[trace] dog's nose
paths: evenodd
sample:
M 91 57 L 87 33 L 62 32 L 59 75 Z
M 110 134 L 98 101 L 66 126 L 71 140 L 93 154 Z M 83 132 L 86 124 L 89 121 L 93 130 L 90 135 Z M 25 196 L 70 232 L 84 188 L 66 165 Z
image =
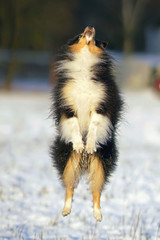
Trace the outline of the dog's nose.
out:
M 89 24 L 88 27 L 89 30 L 92 30 L 94 27 L 93 26 Z
M 84 32 L 84 36 L 85 36 L 87 40 L 87 45 L 95 36 L 95 30 L 93 26 L 89 25 L 85 28 Z

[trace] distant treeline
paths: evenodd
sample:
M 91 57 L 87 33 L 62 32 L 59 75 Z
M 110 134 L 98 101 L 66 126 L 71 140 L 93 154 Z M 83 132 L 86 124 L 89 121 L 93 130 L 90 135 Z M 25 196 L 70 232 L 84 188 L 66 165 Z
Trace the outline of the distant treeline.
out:
M 131 52 L 135 50 L 144 50 L 144 32 L 147 26 L 160 26 L 160 0 L 79 0 L 0 0 L 0 48 L 4 48 L 13 50 L 16 49 L 41 50 L 49 50 L 53 51 L 69 38 L 81 32 L 86 25 L 90 24 L 94 25 L 97 31 L 97 38 L 108 41 L 108 46 L 110 49 L 123 50 L 126 52 Z

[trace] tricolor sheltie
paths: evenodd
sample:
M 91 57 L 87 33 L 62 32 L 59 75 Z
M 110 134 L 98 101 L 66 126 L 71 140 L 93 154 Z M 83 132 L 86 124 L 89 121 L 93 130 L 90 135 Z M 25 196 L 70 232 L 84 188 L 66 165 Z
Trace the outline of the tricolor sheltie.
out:
M 102 189 L 115 167 L 117 159 L 117 150 L 115 142 L 116 127 L 119 119 L 122 108 L 122 101 L 117 87 L 112 74 L 112 65 L 111 58 L 105 49 L 105 43 L 100 41 L 95 40 L 95 28 L 89 25 L 85 29 L 83 33 L 70 40 L 66 46 L 61 50 L 57 58 L 56 64 L 56 77 L 57 81 L 53 91 L 53 103 L 52 110 L 56 123 L 59 134 L 51 147 L 51 153 L 54 165 L 57 168 L 63 183 L 66 188 L 66 198 L 64 207 L 62 213 L 64 217 L 71 212 L 71 207 L 74 190 L 78 183 L 82 174 L 86 173 L 88 177 L 88 181 L 93 198 L 93 204 L 94 216 L 97 221 L 101 221 L 102 219 L 100 208 L 100 197 Z

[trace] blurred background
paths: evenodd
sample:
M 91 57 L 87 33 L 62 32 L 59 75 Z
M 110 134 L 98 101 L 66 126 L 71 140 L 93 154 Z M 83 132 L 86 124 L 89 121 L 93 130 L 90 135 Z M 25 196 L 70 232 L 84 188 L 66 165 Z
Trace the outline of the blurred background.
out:
M 21 89 L 38 90 L 47 88 L 50 83 L 54 81 L 54 77 L 50 77 L 49 72 L 49 67 L 56 50 L 70 38 L 81 32 L 89 24 L 95 25 L 96 31 L 96 38 L 108 42 L 108 48 L 115 57 L 118 71 L 118 79 L 119 83 L 131 88 L 142 88 L 147 86 L 153 86 L 157 89 L 159 88 L 160 68 L 160 1 L 156 0 L 91 0 L 86 1 L 70 0 L 43 0 L 0 0 L 0 87 L 7 90 L 16 89 Z
M 0 0 L 0 217 L 0 239 L 24 239 L 28 240 L 51 239 L 109 239 L 156 240 L 160 239 L 160 175 L 160 61 L 160 0 L 35 0 Z M 69 39 L 82 32 L 88 24 L 94 25 L 96 30 L 96 38 L 107 42 L 107 48 L 114 59 L 116 80 L 121 87 L 125 101 L 125 109 L 118 133 L 120 155 L 118 165 L 113 178 L 104 191 L 102 199 L 103 221 L 100 225 L 96 225 L 92 216 L 91 197 L 84 182 L 80 182 L 76 192 L 71 216 L 64 219 L 61 215 L 64 197 L 64 190 L 59 181 L 49 155 L 49 147 L 56 133 L 52 119 L 48 118 L 51 104 L 49 93 L 55 80 L 55 76 L 51 74 L 50 67 L 57 49 Z M 88 234 L 93 232 L 93 236 Z

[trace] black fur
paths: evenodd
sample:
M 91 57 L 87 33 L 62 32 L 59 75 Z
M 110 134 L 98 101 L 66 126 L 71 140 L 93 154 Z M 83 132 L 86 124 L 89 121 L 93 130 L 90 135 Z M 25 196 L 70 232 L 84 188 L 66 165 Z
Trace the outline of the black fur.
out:
M 99 106 L 96 110 L 98 114 L 107 115 L 111 122 L 113 127 L 111 130 L 109 138 L 105 144 L 100 144 L 95 155 L 98 156 L 101 160 L 105 174 L 105 181 L 108 181 L 111 174 L 115 168 L 117 160 L 118 155 L 118 151 L 116 145 L 116 134 L 117 124 L 120 119 L 121 114 L 123 105 L 123 102 L 113 76 L 112 71 L 113 63 L 112 65 L 112 60 L 107 51 L 105 51 L 104 49 L 107 45 L 103 42 L 96 40 L 96 46 L 100 48 L 104 50 L 102 56 L 99 57 L 104 60 L 97 64 L 91 69 L 94 73 L 94 77 L 91 81 L 98 81 L 102 83 L 106 88 L 106 98 Z M 53 103 L 52 108 L 53 118 L 55 119 L 57 127 L 58 127 L 62 114 L 65 114 L 68 118 L 72 117 L 77 114 L 69 107 L 65 107 L 62 99 L 61 98 L 61 90 L 68 80 L 65 75 L 63 71 L 59 71 L 57 74 L 58 81 L 52 93 L 52 97 Z M 52 159 L 54 166 L 58 169 L 59 174 L 61 178 L 68 160 L 73 150 L 72 143 L 66 143 L 62 140 L 59 134 L 50 149 Z M 77 35 L 74 39 L 70 40 L 66 46 L 62 48 L 57 58 L 57 63 L 63 60 L 74 61 L 72 54 L 68 47 L 73 44 L 78 42 L 81 35 Z

